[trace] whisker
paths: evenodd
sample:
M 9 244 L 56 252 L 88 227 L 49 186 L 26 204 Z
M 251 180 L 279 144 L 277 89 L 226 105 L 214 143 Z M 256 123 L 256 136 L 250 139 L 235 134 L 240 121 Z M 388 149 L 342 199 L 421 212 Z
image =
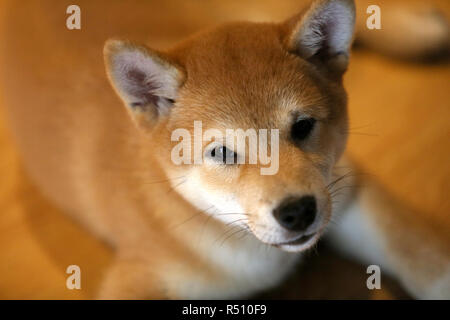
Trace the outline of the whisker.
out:
M 250 214 L 248 213 L 238 213 L 240 212 L 235 213 L 231 212 L 233 213 L 220 213 L 213 215 L 216 216 L 231 215 L 239 215 L 250 216 Z
M 362 186 L 360 185 L 345 185 L 347 186 L 342 186 L 331 192 L 330 195 L 332 197 L 338 192 L 342 190 L 352 188 L 357 188 Z
M 167 194 L 169 194 L 174 191 L 175 191 L 176 188 L 180 186 L 186 182 L 187 182 L 187 179 L 186 179 L 181 182 L 170 188 L 167 192 Z
M 335 185 L 342 180 L 347 178 L 352 177 L 352 173 L 354 177 L 354 175 L 352 171 L 350 171 L 340 176 L 336 179 L 329 183 L 326 187 L 326 189 L 330 190 Z
M 206 227 L 209 222 L 213 216 L 215 214 L 213 213 L 209 214 L 203 225 L 201 229 L 201 231 L 199 235 L 199 240 L 200 242 L 202 238 Z M 207 211 L 208 211 L 212 208 L 214 208 L 215 211 L 219 210 L 213 205 L 206 210 Z
M 177 180 L 183 178 L 184 178 L 187 176 L 185 175 L 183 176 L 172 178 L 165 179 L 161 180 L 157 180 L 148 182 L 144 182 L 143 185 L 150 185 L 160 183 L 169 182 L 173 180 Z
M 245 226 L 240 224 L 234 224 L 238 222 L 234 221 L 233 222 L 228 224 L 227 226 L 230 226 L 224 233 L 217 238 L 214 242 L 215 243 L 221 239 L 221 238 L 225 236 L 226 237 L 231 232 L 236 229 L 236 228 L 241 229 L 245 228 Z
M 193 215 L 188 218 L 180 223 L 174 226 L 170 227 L 172 229 L 177 228 L 182 225 L 188 222 L 194 218 L 198 216 L 203 213 L 207 212 L 209 210 L 213 207 L 213 205 L 203 210 L 201 210 L 197 212 Z
M 225 241 L 238 234 L 241 232 L 246 232 L 248 231 L 244 228 L 243 228 L 241 229 L 240 229 L 234 232 L 227 237 L 221 242 L 221 247 L 225 242 Z
M 240 219 L 238 219 L 233 221 L 226 224 L 224 225 L 228 226 L 234 223 L 235 223 L 239 222 L 244 221 L 248 222 L 248 219 L 244 218 Z

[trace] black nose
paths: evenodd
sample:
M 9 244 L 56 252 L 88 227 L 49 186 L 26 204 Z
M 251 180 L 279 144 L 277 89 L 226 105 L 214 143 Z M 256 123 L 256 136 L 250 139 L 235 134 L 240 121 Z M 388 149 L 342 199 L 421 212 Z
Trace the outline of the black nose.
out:
M 275 209 L 273 213 L 276 219 L 280 225 L 289 230 L 294 231 L 304 231 L 314 222 L 317 210 L 316 205 L 316 199 L 312 196 L 304 196 L 300 198 L 290 198 L 285 200 Z

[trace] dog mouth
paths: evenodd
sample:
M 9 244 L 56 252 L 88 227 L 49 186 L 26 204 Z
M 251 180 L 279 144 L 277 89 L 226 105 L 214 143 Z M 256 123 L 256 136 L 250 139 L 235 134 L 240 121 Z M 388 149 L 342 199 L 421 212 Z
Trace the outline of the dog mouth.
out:
M 285 242 L 274 244 L 274 246 L 281 249 L 285 251 L 294 252 L 296 252 L 304 250 L 310 247 L 314 243 L 315 243 L 318 238 L 316 233 L 315 233 L 307 235 L 303 235 L 293 240 Z
M 314 237 L 315 234 L 312 234 L 308 235 L 304 235 L 297 238 L 293 240 L 287 242 L 283 242 L 275 245 L 278 245 L 276 246 L 291 245 L 300 245 L 304 244 Z

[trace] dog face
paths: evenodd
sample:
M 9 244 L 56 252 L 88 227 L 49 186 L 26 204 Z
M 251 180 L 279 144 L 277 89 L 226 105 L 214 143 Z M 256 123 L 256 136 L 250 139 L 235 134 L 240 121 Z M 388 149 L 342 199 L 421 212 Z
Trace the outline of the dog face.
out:
M 199 35 L 164 54 L 154 52 L 146 48 L 119 41 L 109 41 L 105 47 L 108 75 L 115 89 L 123 100 L 138 127 L 148 131 L 159 148 L 155 154 L 178 193 L 197 208 L 228 224 L 237 224 L 247 229 L 263 242 L 290 251 L 300 251 L 313 245 L 320 236 L 331 215 L 330 197 L 327 186 L 330 182 L 332 168 L 344 150 L 347 127 L 346 96 L 340 79 L 346 68 L 354 21 L 353 1 L 336 0 L 332 1 L 317 1 L 306 11 L 281 24 L 236 23 L 217 28 Z M 186 132 L 182 154 L 192 160 L 181 164 L 173 159 L 176 142 L 172 134 L 181 128 Z M 267 151 L 271 156 L 271 164 L 251 161 L 252 147 L 259 140 L 266 142 Z M 239 143 L 239 138 L 250 132 L 257 132 L 256 141 L 248 136 Z M 271 174 L 262 174 L 270 166 Z M 268 133 L 263 141 L 262 132 Z

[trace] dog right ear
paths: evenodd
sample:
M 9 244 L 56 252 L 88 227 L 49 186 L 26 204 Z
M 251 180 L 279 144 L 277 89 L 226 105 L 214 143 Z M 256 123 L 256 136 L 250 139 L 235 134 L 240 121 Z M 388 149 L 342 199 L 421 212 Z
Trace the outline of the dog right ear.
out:
M 339 76 L 343 74 L 347 68 L 349 56 L 349 52 L 353 36 L 355 20 L 355 6 L 353 0 L 315 0 L 306 11 L 302 12 L 288 20 L 283 26 L 288 30 L 285 41 L 288 51 L 295 54 L 316 65 L 324 68 L 331 73 Z
M 171 62 L 161 54 L 151 50 L 145 47 L 118 40 L 110 40 L 106 42 L 104 49 L 104 56 L 108 77 L 113 87 L 126 106 L 136 124 L 144 129 L 150 128 L 157 120 L 161 116 L 167 115 L 177 98 L 177 93 L 179 88 L 184 80 L 184 73 L 180 67 Z

